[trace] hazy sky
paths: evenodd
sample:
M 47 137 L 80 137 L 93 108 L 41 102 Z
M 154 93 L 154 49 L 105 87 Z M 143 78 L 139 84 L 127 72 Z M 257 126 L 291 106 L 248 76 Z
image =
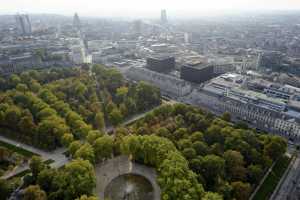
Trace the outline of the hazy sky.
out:
M 160 10 L 163 8 L 167 9 L 168 13 L 175 13 L 187 14 L 191 13 L 196 14 L 211 12 L 217 13 L 221 10 L 231 11 L 232 10 L 246 10 L 269 9 L 271 10 L 300 9 L 300 0 L 0 0 L 0 13 L 14 13 L 18 12 L 23 13 L 49 13 L 66 14 L 68 15 L 77 12 L 81 15 L 98 16 L 111 16 L 116 15 L 120 16 L 125 15 L 130 16 L 135 15 L 154 16 L 159 15 Z

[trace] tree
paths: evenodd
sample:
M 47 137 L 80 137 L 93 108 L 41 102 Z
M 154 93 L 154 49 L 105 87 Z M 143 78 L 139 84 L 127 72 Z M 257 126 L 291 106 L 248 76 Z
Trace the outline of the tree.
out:
M 180 128 L 176 130 L 173 134 L 172 139 L 175 141 L 179 141 L 179 140 L 187 137 L 188 136 L 188 132 L 186 128 Z
M 223 112 L 223 116 L 222 114 L 221 119 L 223 119 L 225 121 L 230 122 L 231 120 L 231 116 L 229 112 L 225 112 L 224 114 Z
M 223 200 L 222 196 L 216 193 L 208 192 L 206 194 L 205 192 L 204 198 L 203 196 L 202 200 Z
M 60 188 L 63 192 L 64 196 L 62 199 L 68 200 L 72 200 L 81 196 L 82 195 L 90 195 L 96 185 L 96 180 L 94 171 L 93 167 L 89 161 L 85 160 L 78 159 L 70 162 L 71 163 L 66 164 L 62 174 L 59 180 Z
M 48 193 L 53 191 L 55 189 L 55 185 L 54 181 L 56 176 L 58 176 L 58 171 L 57 173 L 56 169 L 51 169 L 45 168 L 39 173 L 37 179 L 37 183 L 41 188 L 42 189 Z
M 137 86 L 136 87 L 136 98 L 137 106 L 138 110 L 142 111 L 150 108 L 155 105 L 159 105 L 160 103 L 160 93 L 159 89 L 155 88 L 152 86 L 144 82 L 139 82 Z
M 208 188 L 211 189 L 214 187 L 218 180 L 220 178 L 224 176 L 225 163 L 224 159 L 218 156 L 214 155 L 208 155 L 204 157 L 201 165 L 201 175 L 205 178 L 207 185 Z
M 278 136 L 273 136 L 270 142 L 265 146 L 264 150 L 265 154 L 269 156 L 273 161 L 277 159 L 281 156 L 286 152 L 287 144 L 287 142 L 282 138 Z
M 105 135 L 95 140 L 94 145 L 93 145 L 95 153 L 96 161 L 103 161 L 101 160 L 109 158 L 111 157 L 113 153 L 114 143 L 114 138 L 113 140 L 112 136 Z
M 182 152 L 182 153 L 186 159 L 190 160 L 191 159 L 195 158 L 196 156 L 196 151 L 192 148 L 185 148 Z
M 102 132 L 98 130 L 92 130 L 91 132 L 90 130 L 86 138 L 87 142 L 91 144 L 92 145 L 95 143 L 96 139 L 103 136 L 104 135 L 103 132 Z
M 28 116 L 23 116 L 20 120 L 18 124 L 19 129 L 23 131 L 26 135 L 30 137 L 31 143 L 34 144 L 34 142 L 32 140 L 34 135 L 35 135 L 37 128 L 37 127 L 34 122 L 32 115 L 31 114 Z
M 45 192 L 46 191 L 41 190 L 39 186 L 34 185 L 30 185 L 32 186 L 27 187 L 24 191 L 22 199 L 25 200 L 47 200 L 47 196 Z
M 117 108 L 114 109 L 110 112 L 108 117 L 111 123 L 115 126 L 119 125 L 123 120 L 123 116 L 119 109 Z
M 65 133 L 62 138 L 62 144 L 66 147 L 68 147 L 74 140 L 74 136 L 70 133 Z
M 97 112 L 99 113 L 96 113 L 94 120 L 95 127 L 99 130 L 103 130 L 103 129 L 105 126 L 104 116 L 102 112 Z
M 9 79 L 10 86 L 14 88 L 15 86 L 16 88 L 17 84 L 19 84 L 21 81 L 20 77 L 18 75 L 14 74 L 12 74 Z
M 8 180 L 0 179 L 0 199 L 4 199 L 2 200 L 8 199 L 10 195 L 13 191 L 13 189 L 10 185 L 9 181 Z
M 74 141 L 70 144 L 68 149 L 70 154 L 70 155 L 74 156 L 77 150 L 79 149 L 81 145 L 80 141 L 76 140 L 77 141 Z
M 197 155 L 201 155 L 203 156 L 207 155 L 208 151 L 209 153 L 209 148 L 206 143 L 199 141 L 197 141 L 192 144 L 192 148 L 196 151 Z
M 118 100 L 118 102 L 124 102 L 126 97 L 128 93 L 128 87 L 123 86 L 119 88 L 117 88 L 116 95 L 116 96 Z
M 203 141 L 203 133 L 199 131 L 197 131 L 193 133 L 190 137 L 191 141 L 194 142 L 199 141 Z
M 226 171 L 230 179 L 231 178 L 233 180 L 244 180 L 246 176 L 246 170 L 243 165 L 244 165 L 244 161 L 243 157 L 240 152 L 231 150 L 229 150 L 224 153 L 224 157 L 226 166 Z
M 159 169 L 160 173 L 158 178 L 158 182 L 161 188 L 162 192 L 162 200 L 181 199 L 202 199 L 204 192 L 202 185 L 198 183 L 196 176 L 188 167 L 188 163 L 185 158 L 181 156 L 179 152 L 175 151 L 171 151 L 167 156 L 165 160 L 160 164 Z
M 132 135 L 130 135 L 123 138 L 123 142 L 121 146 L 121 151 L 122 153 L 127 155 L 131 155 L 133 159 L 143 163 L 147 165 L 158 167 L 159 167 L 161 163 L 165 160 L 169 153 L 176 150 L 176 148 L 172 142 L 170 140 L 153 135 L 138 136 Z
M 233 197 L 237 199 L 238 200 L 248 200 L 249 197 L 251 193 L 251 187 L 249 183 L 244 183 L 239 181 L 237 182 L 232 182 L 231 184 L 233 188 Z
M 30 169 L 32 173 L 32 175 L 35 181 L 36 180 L 37 180 L 38 175 L 45 167 L 45 166 L 41 158 L 42 157 L 34 156 L 33 156 L 30 161 L 29 166 Z
M 119 88 L 124 85 L 124 80 L 122 75 L 118 70 L 114 69 L 107 69 L 107 75 L 109 76 L 105 77 L 108 79 L 106 81 L 107 87 L 110 92 L 111 93 L 115 93 L 117 88 Z
M 74 94 L 80 97 L 83 97 L 87 91 L 87 87 L 82 83 L 78 81 L 74 83 Z
M 134 114 L 136 112 L 137 108 L 136 102 L 133 98 L 129 97 L 127 97 L 125 101 L 125 104 L 127 109 L 127 113 L 130 114 Z
M 263 174 L 263 170 L 262 170 L 261 166 L 257 165 L 249 165 L 247 169 L 247 175 L 249 182 L 253 184 L 258 183 Z
M 93 196 L 82 195 L 80 198 L 74 199 L 77 200 L 98 200 L 98 198 Z
M 95 155 L 93 147 L 88 143 L 84 143 L 86 144 L 81 145 L 79 149 L 76 152 L 74 156 L 74 158 L 80 158 L 85 160 L 89 160 L 91 164 L 95 163 Z
M 207 130 L 205 135 L 204 136 L 205 140 L 207 143 L 207 144 L 211 145 L 215 143 L 218 143 L 223 144 L 224 142 L 224 137 L 221 133 L 221 127 L 217 125 L 211 125 Z
M 21 113 L 20 109 L 16 106 L 11 106 L 6 110 L 5 115 L 5 121 L 7 125 L 11 127 L 15 127 L 15 125 L 19 122 L 21 117 Z
M 16 88 L 19 92 L 23 92 L 23 93 L 27 91 L 28 89 L 28 87 L 24 84 L 18 84 L 16 87 Z
M 186 148 L 190 148 L 192 145 L 191 141 L 188 139 L 182 139 L 178 141 L 177 145 L 180 150 L 182 150 Z

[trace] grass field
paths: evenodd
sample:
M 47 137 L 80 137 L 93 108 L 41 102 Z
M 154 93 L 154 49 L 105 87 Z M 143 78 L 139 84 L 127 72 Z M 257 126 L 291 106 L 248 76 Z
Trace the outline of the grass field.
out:
M 12 151 L 20 154 L 26 157 L 32 157 L 34 155 L 38 155 L 34 153 L 26 150 L 22 148 L 6 143 L 2 141 L 0 141 L 0 146 L 2 146 Z
M 253 199 L 254 200 L 267 200 L 272 194 L 280 180 L 288 166 L 291 160 L 292 159 L 286 156 L 283 156 L 277 161 L 273 168 L 271 172 L 265 180 L 258 191 L 257 192 Z

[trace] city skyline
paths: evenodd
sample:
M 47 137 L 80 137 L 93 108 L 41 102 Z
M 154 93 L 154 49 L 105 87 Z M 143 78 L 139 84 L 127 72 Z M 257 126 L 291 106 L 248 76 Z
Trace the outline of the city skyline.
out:
M 44 0 L 43 2 L 35 0 L 27 0 L 23 1 L 19 0 L 12 0 L 1 4 L 0 14 L 29 13 L 51 13 L 67 15 L 71 15 L 75 12 L 77 12 L 81 15 L 86 16 L 114 16 L 118 17 L 122 16 L 131 17 L 138 15 L 142 17 L 153 17 L 159 15 L 160 9 L 166 9 L 168 13 L 180 16 L 197 16 L 235 12 L 247 11 L 278 10 L 300 10 L 300 1 L 294 0 L 285 0 L 287 1 L 279 0 L 266 0 L 262 1 L 256 0 L 221 0 L 212 0 L 208 1 L 204 0 L 196 1 L 197 0 L 177 1 L 163 0 L 165 1 L 154 0 L 150 2 L 146 1 L 131 0 L 123 1 L 112 0 L 108 2 L 104 3 L 95 0 L 81 1 L 83 0 L 75 1 Z

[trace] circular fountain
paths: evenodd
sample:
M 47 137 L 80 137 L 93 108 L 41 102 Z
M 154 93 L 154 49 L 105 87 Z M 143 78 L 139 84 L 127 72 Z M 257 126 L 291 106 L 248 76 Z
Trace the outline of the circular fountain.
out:
M 148 200 L 154 200 L 154 193 L 153 188 L 150 182 L 144 177 L 139 175 L 131 174 L 125 174 L 117 177 L 111 181 L 105 189 L 104 195 L 106 200 L 106 198 L 112 200 L 141 200 L 139 199 Z

